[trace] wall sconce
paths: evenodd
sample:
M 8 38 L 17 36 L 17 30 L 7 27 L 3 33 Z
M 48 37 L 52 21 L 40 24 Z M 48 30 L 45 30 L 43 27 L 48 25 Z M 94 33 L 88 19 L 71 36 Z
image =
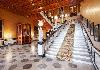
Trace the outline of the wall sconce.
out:
M 4 35 L 4 38 L 7 39 L 12 38 L 12 34 L 8 32 L 7 31 Z

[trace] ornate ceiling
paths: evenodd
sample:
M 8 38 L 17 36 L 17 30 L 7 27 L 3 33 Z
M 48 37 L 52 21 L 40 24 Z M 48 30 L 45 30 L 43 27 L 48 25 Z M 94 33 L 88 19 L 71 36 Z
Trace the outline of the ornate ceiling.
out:
M 80 2 L 82 0 L 0 0 L 0 8 L 2 8 L 10 11 L 17 14 L 22 15 L 26 17 L 30 17 L 34 18 L 32 17 L 37 18 L 38 17 L 39 19 L 40 14 L 37 14 L 41 11 L 51 11 L 51 13 L 55 13 L 55 11 L 58 11 L 56 10 L 62 7 L 66 10 L 68 9 L 68 6 L 76 4 Z

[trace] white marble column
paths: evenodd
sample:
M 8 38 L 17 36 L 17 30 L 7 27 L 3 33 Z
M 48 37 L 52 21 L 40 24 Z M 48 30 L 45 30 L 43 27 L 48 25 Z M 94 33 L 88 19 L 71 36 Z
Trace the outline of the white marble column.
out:
M 39 56 L 43 56 L 44 52 L 43 41 L 43 29 L 42 31 L 43 22 L 39 20 L 38 26 L 39 24 L 38 32 L 39 36 L 38 37 L 38 54 Z

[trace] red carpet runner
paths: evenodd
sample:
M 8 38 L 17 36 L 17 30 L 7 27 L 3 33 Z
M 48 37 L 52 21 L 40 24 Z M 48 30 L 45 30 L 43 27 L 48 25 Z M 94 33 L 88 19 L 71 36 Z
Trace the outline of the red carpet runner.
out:
M 72 54 L 72 49 L 74 41 L 73 39 L 74 39 L 75 25 L 76 24 L 71 24 L 69 28 L 63 43 L 61 49 L 60 47 L 59 51 L 57 55 L 57 58 L 61 60 L 65 60 L 70 61 Z

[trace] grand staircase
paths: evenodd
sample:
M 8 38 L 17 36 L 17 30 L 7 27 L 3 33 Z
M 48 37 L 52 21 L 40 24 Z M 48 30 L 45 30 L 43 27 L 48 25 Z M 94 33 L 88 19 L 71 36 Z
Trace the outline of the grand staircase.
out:
M 91 61 L 90 55 L 88 51 L 88 47 L 86 42 L 85 39 L 84 35 L 82 31 L 82 29 L 80 25 L 81 24 L 76 23 L 75 25 L 75 29 L 74 40 L 73 51 L 72 58 L 72 62 L 76 62 L 74 63 L 78 62 L 79 63 L 92 64 Z
M 73 46 L 71 50 L 72 52 L 71 51 L 72 55 L 71 57 L 73 58 L 70 58 L 73 63 L 81 63 L 88 64 L 92 64 L 89 52 L 88 48 L 88 44 L 86 43 L 86 39 L 85 38 L 81 27 L 80 24 L 76 23 L 75 24 L 75 25 L 74 40 L 73 38 L 74 41 Z M 57 35 L 59 36 L 55 38 L 54 41 L 46 53 L 46 57 L 52 58 L 56 58 L 59 51 L 61 47 L 63 42 L 64 42 L 64 37 L 65 39 L 66 34 L 69 34 L 67 33 L 70 25 L 67 25 L 67 27 L 63 29 L 59 35 Z M 66 39 L 69 40 L 71 39 Z
M 61 30 L 60 34 L 54 39 L 54 41 L 46 53 L 46 57 L 53 58 L 53 59 L 56 58 L 57 52 L 58 54 L 59 49 L 61 46 L 66 35 L 69 25 L 65 26 L 65 28 Z

